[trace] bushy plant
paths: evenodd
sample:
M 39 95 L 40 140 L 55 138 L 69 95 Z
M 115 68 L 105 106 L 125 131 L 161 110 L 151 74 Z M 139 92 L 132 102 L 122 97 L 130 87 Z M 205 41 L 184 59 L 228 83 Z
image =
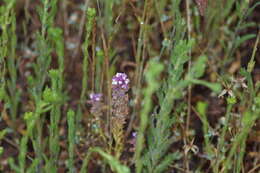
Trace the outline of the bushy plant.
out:
M 260 98 L 258 75 L 259 59 L 258 51 L 260 32 L 255 34 L 254 29 L 259 29 L 255 19 L 260 2 L 225 0 L 212 1 L 208 0 L 167 0 L 155 1 L 151 0 L 139 1 L 132 0 L 80 1 L 59 1 L 55 0 L 25 1 L 5 0 L 0 2 L 0 108 L 1 112 L 0 123 L 0 172 L 34 173 L 55 172 L 116 172 L 120 173 L 207 172 L 222 173 L 233 172 L 256 172 L 259 168 L 258 157 L 251 153 L 258 153 L 258 139 L 253 139 L 259 132 Z

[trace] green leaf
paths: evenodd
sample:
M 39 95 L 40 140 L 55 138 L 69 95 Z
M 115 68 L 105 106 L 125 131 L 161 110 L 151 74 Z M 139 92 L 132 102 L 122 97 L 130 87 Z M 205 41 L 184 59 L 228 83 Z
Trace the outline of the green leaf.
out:
M 19 167 L 15 164 L 14 158 L 9 158 L 8 161 L 8 163 L 12 170 L 14 170 L 16 172 L 20 172 L 20 171 Z
M 63 32 L 61 28 L 55 27 L 51 27 L 48 29 L 48 33 L 51 38 L 51 39 L 55 40 L 59 39 L 62 35 Z
M 227 99 L 227 103 L 233 105 L 234 103 L 235 105 L 237 101 L 235 97 L 228 97 Z
M 188 55 L 188 53 L 191 49 L 194 44 L 194 40 L 187 41 L 185 40 L 182 40 L 178 41 L 172 53 L 171 60 L 171 64 L 173 64 L 175 69 L 179 69 L 183 64 L 187 62 L 190 58 Z
M 242 30 L 247 29 L 247 28 L 256 26 L 256 23 L 254 22 L 248 22 L 244 24 L 243 24 L 239 26 L 238 25 L 238 30 Z
M 254 34 L 247 34 L 241 37 L 236 38 L 235 44 L 235 48 L 237 48 L 243 43 L 246 41 L 256 37 L 256 35 Z
M 217 83 L 212 83 L 205 81 L 196 79 L 192 79 L 188 78 L 187 80 L 192 83 L 201 85 L 205 86 L 209 88 L 214 92 L 217 93 L 221 93 L 219 92 L 223 89 L 222 88 L 221 84 Z
M 56 69 L 50 69 L 49 71 L 49 75 L 51 79 L 53 79 L 57 80 L 59 77 L 59 71 Z
M 154 172 L 157 173 L 165 172 L 166 169 L 171 165 L 174 160 L 176 160 L 180 159 L 180 154 L 179 152 L 176 152 L 169 154 L 166 156 L 164 158 L 159 165 L 155 168 Z
M 26 172 L 27 173 L 35 173 L 35 169 L 36 169 L 39 163 L 39 159 L 34 159 L 32 163 Z
M 196 108 L 199 114 L 203 116 L 206 116 L 206 113 L 208 105 L 206 102 L 201 102 L 200 100 L 197 104 Z
M 94 152 L 96 152 L 100 154 L 111 167 L 113 171 L 116 171 L 118 173 L 130 173 L 130 169 L 127 167 L 123 165 L 115 158 L 109 154 L 105 153 L 104 151 L 99 148 L 90 148 L 87 155 L 85 159 L 82 167 L 80 173 L 82 173 L 86 172 L 87 166 L 88 162 L 90 158 L 90 155 Z
M 204 56 L 200 56 L 199 58 L 191 68 L 190 75 L 195 78 L 200 78 L 204 73 L 206 66 L 207 57 L 203 55 Z
M 33 112 L 27 112 L 24 114 L 24 118 L 23 116 L 24 120 L 25 120 L 29 122 L 30 121 L 33 119 Z
M 246 16 L 250 15 L 252 13 L 256 7 L 260 5 L 260 2 L 258 2 L 254 4 L 255 5 L 250 8 L 249 9 L 247 12 Z

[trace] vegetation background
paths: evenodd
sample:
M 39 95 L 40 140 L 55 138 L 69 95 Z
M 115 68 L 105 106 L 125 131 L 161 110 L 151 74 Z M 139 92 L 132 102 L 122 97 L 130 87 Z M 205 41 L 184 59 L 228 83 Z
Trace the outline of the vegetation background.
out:
M 0 0 L 0 7 L 0 172 L 34 173 L 55 172 L 126 173 L 130 172 L 143 173 L 177 172 L 216 173 L 255 173 L 260 171 L 260 55 L 258 50 L 260 33 L 260 2 L 256 0 L 94 0 Z M 126 85 L 123 89 L 119 81 Z

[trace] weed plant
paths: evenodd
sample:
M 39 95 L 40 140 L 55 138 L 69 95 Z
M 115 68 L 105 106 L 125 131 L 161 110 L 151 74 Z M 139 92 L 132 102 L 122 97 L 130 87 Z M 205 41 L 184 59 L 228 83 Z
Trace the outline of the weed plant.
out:
M 237 0 L 197 0 L 193 1 L 187 0 L 150 0 L 138 1 L 132 0 L 80 1 L 76 2 L 51 0 L 29 1 L 3 0 L 0 4 L 0 142 L 0 172 L 33 173 L 81 172 L 153 173 L 176 172 L 251 173 L 259 171 L 259 130 L 260 106 L 259 57 L 258 49 L 260 36 L 259 25 L 253 18 L 260 17 L 258 11 L 260 2 Z

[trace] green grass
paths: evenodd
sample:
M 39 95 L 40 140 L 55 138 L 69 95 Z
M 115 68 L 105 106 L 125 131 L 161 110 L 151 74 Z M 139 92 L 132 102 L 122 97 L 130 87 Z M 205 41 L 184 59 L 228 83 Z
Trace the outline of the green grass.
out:
M 257 70 L 259 70 L 258 52 L 260 34 L 259 25 L 253 18 L 260 3 L 240 0 L 224 0 L 208 1 L 204 14 L 201 14 L 195 1 L 183 0 L 152 0 L 136 1 L 132 0 L 84 1 L 77 3 L 72 1 L 42 0 L 36 2 L 28 1 L 3 0 L 0 4 L 0 104 L 1 111 L 0 124 L 0 172 L 34 173 L 79 172 L 155 173 L 174 172 L 205 172 L 224 173 L 231 172 L 238 173 L 259 171 L 258 158 L 248 153 L 258 153 L 257 148 L 259 141 L 251 140 L 252 136 L 257 135 L 260 115 L 260 83 L 257 79 Z M 130 79 L 130 90 L 118 96 L 127 99 L 120 103 L 114 101 L 112 79 L 117 72 L 126 73 Z M 89 93 L 103 93 L 102 99 L 95 102 L 89 98 Z M 127 111 L 118 116 L 115 111 Z M 75 35 L 83 36 L 75 40 Z M 132 136 L 133 132 L 137 132 L 137 136 Z M 212 111 L 219 112 L 215 115 Z

